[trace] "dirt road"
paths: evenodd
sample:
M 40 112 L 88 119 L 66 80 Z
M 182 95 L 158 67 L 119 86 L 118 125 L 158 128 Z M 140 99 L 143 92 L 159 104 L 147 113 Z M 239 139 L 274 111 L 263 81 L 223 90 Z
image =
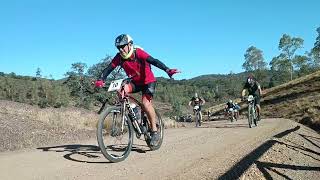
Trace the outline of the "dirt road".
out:
M 316 179 L 320 177 L 320 135 L 301 125 L 285 119 L 263 119 L 259 126 L 249 129 L 246 120 L 240 120 L 234 123 L 224 121 L 205 122 L 201 128 L 190 127 L 177 129 L 166 129 L 164 143 L 158 151 L 149 151 L 144 141 L 135 139 L 133 151 L 125 161 L 118 163 L 109 163 L 98 150 L 96 140 L 74 144 L 67 144 L 54 147 L 42 147 L 21 151 L 0 153 L 0 179 L 4 180 L 9 179 L 37 179 L 41 180 L 48 179 L 116 179 L 203 179 L 239 179 L 273 178 L 277 179 L 285 177 L 291 179 L 301 178 Z

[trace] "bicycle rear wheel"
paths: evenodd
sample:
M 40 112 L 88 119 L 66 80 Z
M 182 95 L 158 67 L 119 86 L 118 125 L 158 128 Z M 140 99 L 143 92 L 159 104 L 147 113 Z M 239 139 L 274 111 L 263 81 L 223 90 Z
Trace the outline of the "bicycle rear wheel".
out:
M 253 109 L 252 105 L 249 105 L 248 108 L 248 118 L 249 128 L 252 128 L 253 119 L 254 119 Z
M 151 127 L 148 125 L 147 130 L 148 128 L 148 134 L 145 134 L 145 139 L 148 146 L 152 151 L 156 150 L 160 148 L 162 144 L 164 135 L 164 124 L 162 119 L 158 111 L 155 108 L 156 116 L 156 120 L 157 132 L 160 136 L 159 140 L 155 145 L 151 145 L 151 139 L 149 138 L 151 133 Z M 147 124 L 149 123 L 145 123 Z
M 196 111 L 195 116 L 195 126 L 198 127 L 199 125 L 198 123 L 199 121 L 198 117 L 199 119 L 198 112 L 199 111 Z
M 202 112 L 198 111 L 197 116 L 198 122 L 198 126 L 201 126 L 201 120 L 202 122 L 201 115 L 200 113 Z
M 233 112 L 228 112 L 230 113 L 229 116 L 231 122 L 235 121 L 234 120 L 234 116 Z
M 114 162 L 118 162 L 122 161 L 127 158 L 131 150 L 133 142 L 133 128 L 130 119 L 126 115 L 122 115 L 121 106 L 114 106 L 108 108 L 103 111 L 101 115 L 98 123 L 97 136 L 98 144 L 102 153 L 109 161 Z
M 256 127 L 257 125 L 257 120 L 258 116 L 257 118 L 257 112 L 255 106 L 253 110 L 254 112 L 254 117 L 253 120 Z

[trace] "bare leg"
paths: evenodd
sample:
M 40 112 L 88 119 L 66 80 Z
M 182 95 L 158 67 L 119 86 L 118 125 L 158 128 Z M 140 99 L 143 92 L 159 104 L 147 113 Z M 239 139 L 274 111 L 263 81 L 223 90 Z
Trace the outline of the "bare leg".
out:
M 256 104 L 257 110 L 257 115 L 260 116 L 261 108 L 259 104 Z
M 151 126 L 152 130 L 152 131 L 156 131 L 158 130 L 156 126 L 156 114 L 153 106 L 152 101 L 150 97 L 144 95 L 142 98 L 143 108 L 147 116 L 150 121 Z

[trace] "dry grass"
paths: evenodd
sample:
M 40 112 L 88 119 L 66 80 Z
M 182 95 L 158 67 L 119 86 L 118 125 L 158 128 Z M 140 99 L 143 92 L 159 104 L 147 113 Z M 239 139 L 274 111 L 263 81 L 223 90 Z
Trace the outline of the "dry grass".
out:
M 0 152 L 4 151 L 35 147 L 47 146 L 66 143 L 75 142 L 92 138 L 95 136 L 95 131 L 92 127 L 88 127 L 92 120 L 87 117 L 83 112 L 80 113 L 76 111 L 77 116 L 69 118 L 71 117 L 66 114 L 73 110 L 67 109 L 62 110 L 56 109 L 43 109 L 19 103 L 6 101 L 0 101 Z
M 301 84 L 305 84 L 304 83 L 318 79 L 319 79 L 320 75 L 320 71 L 318 71 L 311 74 L 305 76 L 288 82 L 278 86 L 268 89 L 265 90 L 265 96 L 271 95 L 276 93 L 277 92 L 290 89 L 290 88 L 294 87 L 298 87 L 300 83 Z
M 320 71 L 307 76 L 293 81 L 272 89 L 268 90 L 261 102 L 262 107 L 266 115 L 272 117 L 272 114 L 277 114 L 278 117 L 287 118 L 291 119 L 306 125 L 320 132 L 320 82 Z
M 163 120 L 165 128 L 178 128 L 182 126 L 182 125 L 176 122 L 176 121 L 169 118 L 163 118 Z
M 42 109 L 35 106 L 8 101 L 0 101 L 0 113 L 5 114 L 13 114 L 21 117 L 43 122 L 51 125 L 55 127 L 66 127 L 70 126 L 77 129 L 92 129 L 96 128 L 97 121 L 99 116 L 95 113 L 87 110 L 75 108 L 52 108 Z

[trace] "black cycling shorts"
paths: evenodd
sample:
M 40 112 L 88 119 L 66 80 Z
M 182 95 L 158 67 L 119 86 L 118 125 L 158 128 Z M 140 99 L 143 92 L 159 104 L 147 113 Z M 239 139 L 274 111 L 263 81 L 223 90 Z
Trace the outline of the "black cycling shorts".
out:
M 261 105 L 260 104 L 260 96 L 254 96 L 255 100 L 255 104 Z
M 156 82 L 154 82 L 144 85 L 137 85 L 133 83 L 131 83 L 132 87 L 132 93 L 136 93 L 141 91 L 142 93 L 142 95 L 149 95 L 153 96 L 155 92 Z

